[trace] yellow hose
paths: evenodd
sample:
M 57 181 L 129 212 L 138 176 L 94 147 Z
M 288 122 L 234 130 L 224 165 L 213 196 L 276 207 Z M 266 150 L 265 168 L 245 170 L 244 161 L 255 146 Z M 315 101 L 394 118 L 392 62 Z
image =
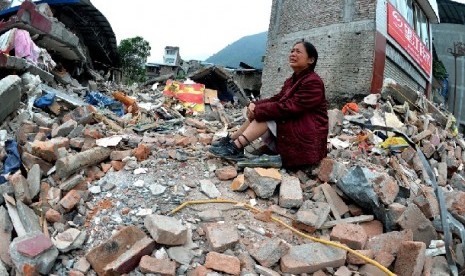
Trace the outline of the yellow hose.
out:
M 313 237 L 303 233 L 279 219 L 271 215 L 271 220 L 280 224 L 300 236 L 306 238 L 310 240 L 341 249 L 351 253 L 362 259 L 368 263 L 374 265 L 385 273 L 390 276 L 397 276 L 395 274 L 385 267 L 379 263 L 342 244 L 334 242 Z M 262 212 L 261 210 L 250 205 L 238 201 L 223 199 L 213 199 L 209 200 L 202 200 L 188 201 L 183 203 L 169 213 L 170 216 L 177 212 L 189 205 L 201 204 L 214 203 L 227 203 L 236 204 L 247 208 L 258 213 Z

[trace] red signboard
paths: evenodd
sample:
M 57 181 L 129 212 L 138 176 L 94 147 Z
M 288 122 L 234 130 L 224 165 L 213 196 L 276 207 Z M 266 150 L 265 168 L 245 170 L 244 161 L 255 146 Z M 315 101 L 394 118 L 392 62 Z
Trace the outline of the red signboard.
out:
M 388 20 L 388 33 L 415 61 L 426 73 L 429 77 L 431 73 L 432 63 L 432 56 L 425 44 L 421 40 L 414 30 L 408 23 L 404 18 L 396 9 L 393 5 L 388 2 L 387 4 Z

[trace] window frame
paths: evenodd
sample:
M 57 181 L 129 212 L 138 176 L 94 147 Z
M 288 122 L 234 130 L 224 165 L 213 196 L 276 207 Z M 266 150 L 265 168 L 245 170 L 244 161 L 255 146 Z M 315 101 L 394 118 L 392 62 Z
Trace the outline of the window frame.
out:
M 425 13 L 421 8 L 417 1 L 413 0 L 389 0 L 390 3 L 395 7 L 408 23 L 428 49 L 431 50 L 430 41 L 431 41 L 430 28 L 430 23 Z

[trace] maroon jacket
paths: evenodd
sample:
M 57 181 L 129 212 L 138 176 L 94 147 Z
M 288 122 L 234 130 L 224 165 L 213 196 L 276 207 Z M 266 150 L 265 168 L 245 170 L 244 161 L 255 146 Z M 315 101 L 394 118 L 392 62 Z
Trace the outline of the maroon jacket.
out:
M 324 84 L 319 75 L 312 70 L 306 69 L 298 75 L 294 74 L 286 80 L 280 92 L 276 95 L 270 98 L 256 101 L 254 113 L 256 121 L 267 121 L 272 120 L 276 121 L 277 127 L 277 133 L 276 148 L 281 157 L 284 166 L 289 167 L 304 165 L 316 164 L 327 155 L 328 118 Z

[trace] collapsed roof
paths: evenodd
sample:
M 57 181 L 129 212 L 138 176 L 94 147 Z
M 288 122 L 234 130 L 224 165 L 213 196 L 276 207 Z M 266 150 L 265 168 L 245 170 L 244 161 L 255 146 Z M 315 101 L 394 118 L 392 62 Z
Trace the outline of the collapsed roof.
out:
M 47 50 L 54 60 L 66 67 L 69 71 L 71 66 L 77 66 L 84 69 L 102 70 L 106 71 L 111 68 L 117 67 L 119 63 L 115 35 L 109 23 L 100 11 L 93 6 L 89 0 L 46 0 L 34 2 L 26 1 L 19 6 L 13 7 L 0 11 L 0 35 L 12 29 L 16 28 L 28 31 L 33 41 L 39 46 Z M 82 70 L 76 70 L 75 74 L 82 73 Z

